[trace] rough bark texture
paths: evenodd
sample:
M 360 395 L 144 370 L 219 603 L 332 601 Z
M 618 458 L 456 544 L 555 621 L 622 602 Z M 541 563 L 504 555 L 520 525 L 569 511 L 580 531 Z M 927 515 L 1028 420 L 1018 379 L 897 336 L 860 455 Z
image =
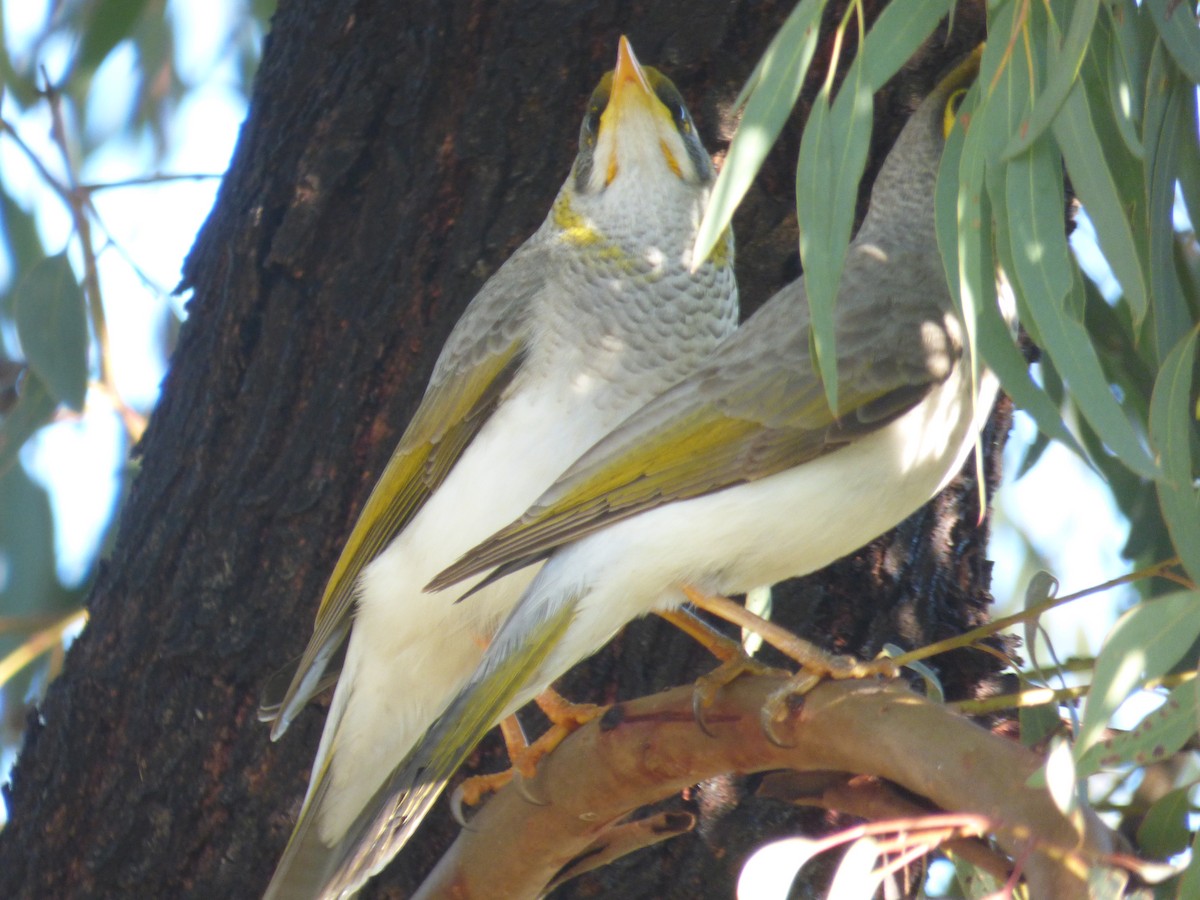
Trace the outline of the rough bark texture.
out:
M 195 290 L 170 374 L 142 447 L 143 466 L 88 604 L 92 619 L 30 728 L 8 798 L 12 822 L 0 837 L 0 897 L 253 897 L 264 887 L 299 807 L 323 718 L 312 709 L 274 746 L 254 716 L 262 681 L 303 648 L 321 588 L 355 516 L 416 404 L 440 345 L 476 288 L 540 222 L 571 163 L 582 105 L 626 32 L 643 60 L 665 69 L 681 88 L 711 150 L 721 151 L 733 128 L 730 103 L 792 3 L 700 0 L 684 5 L 602 0 L 569 3 L 282 0 L 271 30 L 242 138 L 218 201 L 187 263 L 183 284 Z M 777 592 L 776 617 L 845 650 L 873 653 L 885 639 L 913 645 L 960 630 L 986 617 L 988 572 L 972 474 L 966 473 L 942 498 L 852 559 Z M 570 883 L 555 896 L 728 897 L 744 854 L 765 838 L 827 821 L 777 801 L 751 798 L 745 782 L 718 778 L 677 801 L 701 813 L 699 830 Z M 792 191 L 804 101 L 736 220 L 738 267 L 746 313 L 798 272 Z M 654 621 L 638 624 L 566 680 L 565 691 L 581 699 L 628 699 L 694 677 L 713 663 L 686 639 Z M 981 36 L 979 5 L 959 4 L 953 41 L 937 40 L 880 95 L 869 180 L 905 117 L 945 65 Z M 440 807 L 418 839 L 365 896 L 406 897 L 457 831 Z M 965 654 L 945 660 L 942 673 L 952 697 L 984 691 L 993 662 Z M 1008 420 L 1002 418 L 987 441 L 990 488 Z M 495 766 L 495 747 L 488 742 L 470 766 Z M 825 38 L 814 67 L 822 70 L 831 45 Z

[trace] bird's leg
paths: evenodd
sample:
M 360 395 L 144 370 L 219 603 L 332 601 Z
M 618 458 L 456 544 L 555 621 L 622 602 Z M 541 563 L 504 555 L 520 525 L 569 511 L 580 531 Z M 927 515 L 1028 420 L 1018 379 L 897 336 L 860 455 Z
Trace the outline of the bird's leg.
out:
M 721 633 L 692 613 L 684 609 L 655 611 L 659 616 L 693 638 L 720 661 L 720 666 L 695 681 L 693 692 L 693 714 L 697 725 L 706 735 L 713 736 L 707 724 L 705 714 L 715 701 L 717 694 L 742 674 L 777 674 L 777 670 L 755 660 L 746 652 L 742 644 Z M 693 589 L 686 588 L 685 593 Z
M 832 654 L 803 639 L 777 624 L 763 618 L 723 596 L 706 594 L 691 586 L 683 586 L 683 593 L 694 606 L 749 631 L 756 633 L 766 642 L 799 664 L 802 669 L 789 683 L 769 697 L 762 710 L 763 733 L 774 743 L 781 744 L 774 732 L 774 724 L 785 720 L 790 713 L 790 702 L 796 695 L 805 693 L 826 677 L 837 679 L 883 676 L 890 678 L 897 676 L 897 667 L 890 658 L 882 657 L 865 663 L 847 655 Z M 734 670 L 727 679 L 710 689 L 713 697 L 719 688 L 729 683 L 746 669 Z M 732 663 L 726 662 L 708 677 L 723 675 L 721 670 Z
M 847 655 L 832 654 L 776 624 L 761 617 L 723 596 L 706 594 L 691 586 L 686 586 L 681 590 L 693 605 L 742 628 L 757 633 L 763 640 L 813 674 L 836 679 L 872 677 L 882 675 L 893 678 L 897 672 L 895 664 L 887 657 L 864 662 Z
M 511 764 L 510 768 L 501 772 L 476 776 L 464 780 L 455 791 L 455 804 L 477 805 L 487 794 L 496 792 L 513 780 L 514 772 L 527 781 L 535 777 L 537 764 L 575 730 L 603 713 L 606 708 L 598 705 L 572 703 L 551 688 L 547 688 L 533 700 L 550 721 L 552 727 L 530 744 L 515 714 L 501 721 L 500 726 Z M 542 802 L 526 793 L 527 798 L 536 803 Z

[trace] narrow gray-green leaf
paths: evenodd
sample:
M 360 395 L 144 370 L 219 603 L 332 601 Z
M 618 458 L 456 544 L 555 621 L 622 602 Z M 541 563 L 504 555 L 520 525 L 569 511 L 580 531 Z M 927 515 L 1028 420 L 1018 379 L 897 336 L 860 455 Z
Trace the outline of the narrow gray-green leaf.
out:
M 82 33 L 82 40 L 78 54 L 78 66 L 85 75 L 98 68 L 114 47 L 123 40 L 132 36 L 134 24 L 147 6 L 149 0 L 97 0 L 93 5 L 86 25 Z
M 797 172 L 797 210 L 800 233 L 800 250 L 811 313 L 812 339 L 829 406 L 837 411 L 837 369 L 833 322 L 833 309 L 854 221 L 859 186 L 869 150 L 873 113 L 873 94 L 903 65 L 927 38 L 950 7 L 945 0 L 893 0 L 876 20 L 830 107 L 827 89 L 818 96 L 802 137 Z
M 1128 96 L 1123 102 L 1135 124 L 1139 123 L 1144 100 L 1145 74 L 1153 47 L 1158 43 L 1158 34 L 1149 14 L 1136 0 L 1111 0 L 1105 4 L 1107 15 L 1104 20 L 1107 24 L 1111 43 L 1124 61 L 1124 68 L 1130 77 L 1124 88 Z
M 1132 154 L 1140 159 L 1144 153 L 1140 132 L 1141 101 L 1145 65 L 1134 65 L 1130 59 L 1139 49 L 1135 46 L 1130 48 L 1124 38 L 1125 28 L 1115 32 L 1110 43 L 1110 61 L 1107 68 L 1109 100 L 1119 132 Z M 1136 7 L 1130 14 L 1121 3 L 1109 9 L 1113 16 L 1137 15 Z
M 1067 32 L 1061 46 L 1051 47 L 1049 72 L 1045 85 L 1036 98 L 1033 108 L 1003 151 L 1002 158 L 1009 159 L 1026 150 L 1050 125 L 1078 77 L 1080 68 L 1094 28 L 1100 5 L 1099 0 L 1074 0 Z
M 1063 190 L 1059 157 L 1048 135 L 1008 165 L 1006 191 L 1011 239 L 1017 277 L 1046 350 L 1069 386 L 1077 406 L 1107 444 L 1130 469 L 1147 478 L 1157 477 L 1158 470 L 1113 394 L 1084 324 L 1069 313 L 1068 303 L 1073 292 L 1079 290 L 1078 302 L 1083 303 L 1082 283 L 1075 270 L 1062 228 Z
M 1177 752 L 1200 731 L 1200 680 L 1194 678 L 1173 688 L 1162 706 L 1145 716 L 1133 730 L 1115 735 L 1096 743 L 1083 755 L 1076 768 L 1081 778 L 1102 770 L 1130 764 L 1142 766 L 1160 762 Z
M 78 411 L 82 410 L 87 384 L 87 325 L 83 294 L 64 254 L 42 259 L 27 272 L 18 287 L 14 299 L 14 315 L 18 336 L 27 361 L 45 384 L 55 399 Z
M 1198 427 L 1197 413 L 1192 400 L 1192 377 L 1197 351 L 1198 325 L 1181 338 L 1168 356 L 1159 373 L 1151 400 L 1150 437 L 1161 461 L 1163 476 L 1157 485 L 1159 504 L 1174 546 L 1193 581 L 1200 582 L 1200 493 L 1195 478 L 1196 464 L 1191 451 L 1192 436 Z
M 1200 897 L 1200 829 L 1193 832 L 1191 847 L 1191 858 L 1179 881 L 1174 895 L 1177 900 L 1193 900 L 1193 898 Z
M 1179 66 L 1195 84 L 1200 84 L 1200 33 L 1195 16 L 1194 3 L 1181 0 L 1146 0 L 1146 4 L 1167 48 Z
M 976 307 L 973 299 L 963 302 L 960 269 L 960 179 L 964 134 L 962 128 L 955 128 L 949 134 L 939 167 L 935 199 L 938 242 L 949 287 L 956 307 L 964 317 L 971 315 L 972 328 L 981 358 L 1000 380 L 1002 386 L 1017 406 L 1031 415 L 1040 430 L 1066 444 L 1086 459 L 1084 451 L 1063 423 L 1059 408 L 1030 376 L 1028 363 L 1015 343 L 1008 325 L 1000 315 L 993 291 L 989 301 Z M 972 102 L 969 95 L 963 107 Z
M 1183 117 L 1188 138 L 1181 143 L 1179 150 L 1181 156 L 1178 176 L 1180 187 L 1193 227 L 1200 221 L 1200 114 L 1198 114 L 1198 100 L 1196 91 L 1188 91 L 1185 99 Z
M 1190 812 L 1189 794 L 1195 785 L 1189 785 L 1168 792 L 1153 803 L 1137 830 L 1137 841 L 1139 849 L 1150 857 L 1164 859 L 1179 853 L 1187 848 L 1191 835 L 1187 823 Z
M 954 0 L 892 0 L 879 15 L 866 39 L 862 53 L 863 75 L 873 91 L 877 91 L 911 58 L 950 10 Z
M 1161 363 L 1182 334 L 1186 332 L 1192 320 L 1184 298 L 1174 261 L 1175 235 L 1173 216 L 1177 183 L 1182 162 L 1182 148 L 1187 141 L 1197 141 L 1196 133 L 1189 129 L 1188 100 L 1195 97 L 1195 86 L 1186 82 L 1159 44 L 1153 52 L 1147 82 L 1143 132 L 1145 153 L 1150 285 L 1154 302 L 1153 321 L 1157 359 Z
M 27 370 L 22 378 L 20 396 L 16 404 L 0 421 L 0 479 L 16 464 L 20 448 L 31 435 L 50 420 L 57 404 L 36 372 Z
M 1174 667 L 1200 635 L 1200 591 L 1180 591 L 1160 598 L 1141 602 L 1123 615 L 1108 634 L 1096 662 L 1091 686 L 1074 749 L 1075 759 L 1080 759 L 1097 742 L 1113 713 L 1132 693 L 1149 679 L 1159 677 Z
M 794 105 L 807 75 L 819 33 L 820 16 L 826 0 L 801 0 L 770 44 L 743 90 L 746 105 L 741 122 L 734 137 L 708 203 L 697 235 L 693 257 L 697 264 L 707 258 L 732 219 L 734 213 L 756 175 Z
M 869 147 L 872 122 L 872 94 L 861 78 L 861 68 L 856 62 L 841 87 L 838 99 L 830 109 L 825 91 L 817 99 L 803 133 L 797 170 L 797 210 L 800 229 L 800 250 L 811 313 L 812 338 L 828 403 L 837 412 L 837 360 L 834 342 L 833 308 L 853 224 L 858 187 Z
M 1136 321 L 1140 322 L 1148 308 L 1147 286 L 1131 223 L 1126 214 L 1118 187 L 1103 152 L 1103 143 L 1093 122 L 1086 89 L 1081 82 L 1077 82 L 1065 101 L 1053 123 L 1053 131 L 1066 162 L 1073 186 L 1093 221 L 1101 249 L 1123 289 L 1125 298 L 1134 312 Z

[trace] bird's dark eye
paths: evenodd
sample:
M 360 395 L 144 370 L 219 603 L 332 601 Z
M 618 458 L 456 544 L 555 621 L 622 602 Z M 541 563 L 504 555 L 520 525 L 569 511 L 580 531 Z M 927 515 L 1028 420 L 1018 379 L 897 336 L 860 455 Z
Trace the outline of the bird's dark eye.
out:
M 676 96 L 663 98 L 663 101 L 671 115 L 676 127 L 681 133 L 686 135 L 691 133 L 692 129 L 691 121 L 687 111 L 681 99 Z
M 602 113 L 602 107 L 593 103 L 589 108 L 584 120 L 583 126 L 586 134 L 590 135 L 594 135 L 598 130 Z

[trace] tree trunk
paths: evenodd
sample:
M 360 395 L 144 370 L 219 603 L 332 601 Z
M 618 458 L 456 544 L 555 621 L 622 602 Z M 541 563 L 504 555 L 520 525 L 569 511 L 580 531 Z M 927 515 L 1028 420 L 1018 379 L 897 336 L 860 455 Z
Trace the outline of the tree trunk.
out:
M 307 710 L 277 745 L 254 717 L 261 685 L 306 642 L 320 591 L 354 519 L 420 397 L 440 345 L 478 287 L 540 222 L 571 164 L 583 105 L 626 32 L 641 59 L 662 68 L 677 82 L 711 149 L 720 153 L 733 130 L 732 100 L 792 3 L 700 0 L 682 6 L 609 0 L 563 3 L 281 0 L 239 145 L 215 208 L 186 264 L 183 284 L 194 292 L 162 398 L 140 449 L 143 468 L 121 517 L 118 538 L 87 603 L 92 618 L 30 727 L 8 798 L 11 822 L 0 838 L 0 897 L 254 897 L 264 888 L 297 814 L 323 721 L 321 710 Z M 850 652 L 873 653 L 885 639 L 913 645 L 978 623 L 986 615 L 988 572 L 971 471 L 929 507 L 852 559 L 776 591 L 776 618 Z M 678 803 L 701 812 L 700 829 L 568 884 L 556 896 L 729 897 L 742 859 L 756 844 L 822 818 L 775 800 L 753 798 L 746 783 L 728 779 L 702 785 Z M 798 273 L 794 204 L 794 170 L 804 101 L 734 223 L 745 313 Z M 564 681 L 575 699 L 621 700 L 683 682 L 714 665 L 705 653 L 667 626 L 639 622 Z M 945 65 L 981 36 L 980 5 L 959 4 L 953 40 L 936 39 L 880 96 L 868 183 L 905 117 Z M 363 895 L 406 897 L 458 830 L 440 805 L 411 846 Z M 942 670 L 951 695 L 969 695 L 992 670 L 965 655 Z M 994 485 L 1003 424 L 988 438 L 989 486 Z M 490 740 L 470 762 L 471 771 L 499 765 Z M 813 66 L 819 77 L 831 49 L 826 36 Z

